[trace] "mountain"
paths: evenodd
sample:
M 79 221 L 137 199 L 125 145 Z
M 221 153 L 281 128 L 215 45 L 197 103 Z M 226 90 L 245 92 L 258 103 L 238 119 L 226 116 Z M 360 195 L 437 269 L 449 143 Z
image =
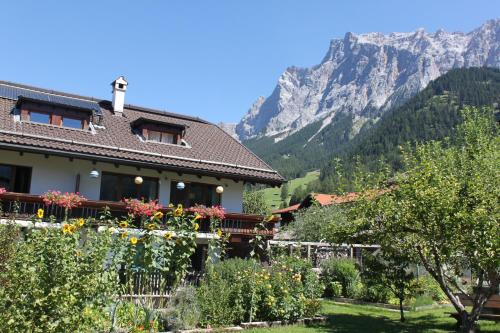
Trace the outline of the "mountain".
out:
M 227 133 L 236 139 L 239 139 L 237 134 L 236 133 L 236 124 L 232 123 L 225 123 L 221 122 L 216 125 L 218 126 Z
M 460 109 L 466 106 L 473 106 L 480 107 L 487 106 L 495 108 L 498 116 L 500 104 L 500 70 L 495 68 L 464 68 L 452 70 L 435 80 L 430 82 L 428 86 L 405 103 L 386 112 L 376 124 L 368 130 L 361 133 L 335 154 L 338 159 L 321 168 L 320 180 L 313 186 L 315 191 L 332 192 L 354 189 L 347 184 L 340 184 L 352 177 L 356 162 L 368 170 L 376 170 L 379 158 L 383 158 L 393 170 L 398 169 L 402 166 L 399 147 L 407 143 L 442 139 L 446 137 L 453 137 L 453 130 L 457 124 L 461 122 Z
M 451 33 L 440 30 L 434 33 L 427 33 L 422 29 L 409 33 L 392 33 L 388 35 L 372 33 L 358 35 L 348 32 L 344 38 L 331 41 L 329 49 L 320 64 L 310 68 L 289 67 L 281 76 L 275 89 L 268 98 L 259 97 L 235 128 L 236 133 L 242 142 L 287 177 L 299 176 L 303 170 L 315 168 L 328 161 L 342 145 L 346 144 L 364 130 L 376 123 L 385 112 L 400 105 L 426 87 L 429 82 L 454 68 L 483 66 L 500 67 L 500 19 L 495 19 L 468 33 L 456 32 Z
M 241 140 L 263 136 L 274 137 L 278 140 L 303 128 L 312 122 L 322 121 L 321 128 L 331 123 L 336 113 L 345 112 L 355 114 L 355 123 L 361 124 L 377 115 L 379 110 L 384 111 L 403 102 L 425 87 L 429 82 L 453 68 L 487 66 L 500 67 L 500 19 L 488 21 L 480 27 L 468 33 L 456 32 L 451 33 L 439 30 L 434 33 L 427 33 L 422 29 L 407 33 L 392 33 L 388 35 L 372 33 L 358 35 L 348 32 L 343 39 L 332 40 L 329 49 L 320 64 L 311 68 L 290 67 L 281 76 L 275 89 L 268 98 L 259 97 L 236 127 L 236 132 Z

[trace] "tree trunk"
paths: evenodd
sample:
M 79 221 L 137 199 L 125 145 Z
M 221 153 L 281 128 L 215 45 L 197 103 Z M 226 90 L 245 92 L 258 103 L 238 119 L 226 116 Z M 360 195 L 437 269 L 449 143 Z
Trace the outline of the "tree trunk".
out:
M 477 328 L 476 321 L 471 318 L 467 313 L 468 312 L 463 311 L 460 315 L 461 315 L 461 332 L 466 333 L 474 333 L 478 332 Z
M 400 320 L 401 322 L 405 322 L 404 312 L 403 307 L 403 299 L 401 298 L 399 299 L 400 315 Z

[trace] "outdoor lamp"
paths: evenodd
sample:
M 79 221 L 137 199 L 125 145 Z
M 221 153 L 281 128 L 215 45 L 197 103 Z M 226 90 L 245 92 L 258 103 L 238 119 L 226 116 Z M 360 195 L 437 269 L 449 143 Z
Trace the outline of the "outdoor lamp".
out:
M 89 174 L 90 178 L 97 178 L 99 177 L 99 173 L 96 169 L 92 169 Z
M 224 190 L 223 186 L 217 186 L 216 188 L 216 192 L 217 194 L 221 194 L 225 191 Z
M 178 190 L 182 190 L 186 187 L 185 186 L 184 182 L 180 181 L 182 182 L 178 182 L 176 186 L 176 187 Z
M 137 176 L 136 178 L 135 176 L 134 183 L 137 185 L 141 185 L 143 182 L 143 178 L 141 176 Z

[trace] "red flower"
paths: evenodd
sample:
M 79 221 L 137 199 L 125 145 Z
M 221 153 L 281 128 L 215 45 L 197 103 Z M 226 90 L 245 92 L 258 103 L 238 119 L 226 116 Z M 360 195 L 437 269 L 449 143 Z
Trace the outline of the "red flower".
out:
M 225 219 L 225 210 L 223 207 L 219 206 L 206 207 L 202 205 L 195 205 L 195 206 L 188 209 L 187 210 L 194 213 L 198 213 L 200 215 L 204 218 L 209 217 L 217 218 L 221 220 Z
M 135 217 L 140 216 L 148 216 L 148 218 L 163 207 L 157 203 L 157 199 L 146 203 L 144 200 L 132 199 L 123 199 L 127 206 L 127 210 L 128 210 L 130 214 L 134 215 Z
M 6 189 L 4 188 L 0 188 L 0 195 L 6 193 Z
M 45 205 L 49 205 L 54 204 L 61 207 L 71 209 L 80 206 L 83 202 L 88 200 L 82 196 L 78 193 L 69 193 L 67 192 L 63 194 L 59 191 L 50 190 L 41 196 Z

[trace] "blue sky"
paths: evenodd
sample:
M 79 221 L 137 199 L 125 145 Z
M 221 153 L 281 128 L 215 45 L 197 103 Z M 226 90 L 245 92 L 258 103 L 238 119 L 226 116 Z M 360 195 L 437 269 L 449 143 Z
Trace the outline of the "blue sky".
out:
M 493 0 L 455 1 L 381 1 L 260 0 L 194 1 L 22 1 L 4 1 L 1 6 L 0 25 L 2 48 L 0 55 L 0 79 L 93 96 L 110 99 L 110 82 L 119 75 L 124 75 L 130 83 L 125 102 L 201 117 L 214 122 L 237 122 L 259 95 L 268 96 L 272 91 L 280 74 L 289 66 L 309 66 L 319 63 L 326 52 L 331 39 L 342 38 L 347 30 L 357 33 L 374 32 L 410 31 L 423 26 L 428 32 L 441 28 L 450 31 L 470 31 L 489 19 L 500 16 L 500 1 Z

